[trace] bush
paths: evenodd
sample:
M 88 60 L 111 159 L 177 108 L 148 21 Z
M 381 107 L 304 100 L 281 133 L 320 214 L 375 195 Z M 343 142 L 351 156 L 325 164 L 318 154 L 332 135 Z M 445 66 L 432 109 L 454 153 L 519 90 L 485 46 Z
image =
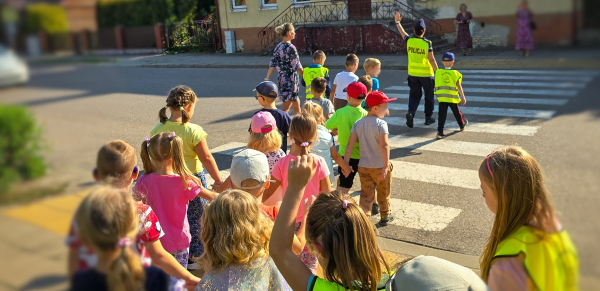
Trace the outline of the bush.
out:
M 27 180 L 37 178 L 43 176 L 46 171 L 46 164 L 41 156 L 42 146 L 41 131 L 36 123 L 30 110 L 23 106 L 12 106 L 0 105 L 0 193 L 8 192 L 13 184 L 22 180 Z
M 31 33 L 36 33 L 40 30 L 50 34 L 69 32 L 69 27 L 65 11 L 63 7 L 59 5 L 48 4 L 44 3 L 37 4 L 31 4 L 26 7 L 27 21 L 27 31 Z

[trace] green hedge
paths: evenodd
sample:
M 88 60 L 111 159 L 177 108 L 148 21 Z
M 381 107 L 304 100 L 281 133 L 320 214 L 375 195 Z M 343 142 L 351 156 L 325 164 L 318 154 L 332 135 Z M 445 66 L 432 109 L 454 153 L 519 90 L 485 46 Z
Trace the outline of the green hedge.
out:
M 48 4 L 44 3 L 40 3 L 38 4 L 34 4 L 28 5 L 26 9 L 27 21 L 26 27 L 28 32 L 33 33 L 40 31 L 40 30 L 50 34 L 69 32 L 69 27 L 65 11 L 63 7 L 59 5 Z
M 159 23 L 169 23 L 181 21 L 188 21 L 194 18 L 198 7 L 197 0 L 106 0 L 100 0 L 97 5 L 97 20 L 100 28 L 111 28 L 117 26 L 131 27 L 153 25 Z
M 42 147 L 41 131 L 34 119 L 31 111 L 23 106 L 14 106 L 0 105 L 0 193 L 4 193 L 10 190 L 12 185 L 22 180 L 27 180 L 37 178 L 43 176 L 46 170 L 46 165 L 41 155 Z

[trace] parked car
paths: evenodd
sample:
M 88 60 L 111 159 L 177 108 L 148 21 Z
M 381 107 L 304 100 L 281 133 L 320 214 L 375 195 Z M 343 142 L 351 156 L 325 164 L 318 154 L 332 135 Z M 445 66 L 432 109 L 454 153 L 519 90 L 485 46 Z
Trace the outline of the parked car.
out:
M 19 85 L 25 84 L 29 79 L 29 71 L 26 63 L 21 59 L 11 50 L 4 47 L 0 45 L 0 87 Z

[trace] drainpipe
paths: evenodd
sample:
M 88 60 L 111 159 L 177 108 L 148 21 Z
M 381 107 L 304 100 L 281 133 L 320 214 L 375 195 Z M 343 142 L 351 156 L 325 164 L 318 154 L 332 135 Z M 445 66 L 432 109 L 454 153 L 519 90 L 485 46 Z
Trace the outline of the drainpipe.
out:
M 580 0 L 574 0 L 572 1 L 573 5 L 572 22 L 572 45 L 578 45 L 578 1 Z
M 217 30 L 219 34 L 219 42 L 217 46 L 217 50 L 223 49 L 222 48 L 222 38 L 223 40 L 222 34 L 220 21 L 220 17 L 219 0 L 214 0 L 215 4 L 215 8 L 217 25 Z M 575 1 L 577 0 L 573 0 Z

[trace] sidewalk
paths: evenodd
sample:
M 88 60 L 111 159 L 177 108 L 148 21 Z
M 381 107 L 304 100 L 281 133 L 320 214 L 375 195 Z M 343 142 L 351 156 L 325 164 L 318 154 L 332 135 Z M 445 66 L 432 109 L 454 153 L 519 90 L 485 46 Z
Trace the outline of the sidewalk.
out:
M 533 51 L 530 58 L 521 57 L 519 52 L 511 48 L 486 48 L 474 50 L 474 56 L 462 56 L 461 52 L 455 52 L 457 61 L 454 68 L 459 69 L 471 68 L 502 69 L 600 69 L 600 49 L 592 47 L 542 47 Z M 58 57 L 46 56 L 29 60 L 30 64 L 58 64 L 63 63 L 96 64 L 120 67 L 177 68 L 236 68 L 267 69 L 271 56 L 260 56 L 256 53 L 237 53 L 233 54 L 211 53 L 191 53 L 189 54 L 129 56 L 66 56 Z M 374 55 L 358 54 L 361 61 L 368 57 L 378 58 L 382 63 L 382 70 L 407 70 L 407 56 L 402 54 L 394 55 Z M 329 55 L 325 64 L 330 69 L 344 69 L 345 55 Z M 300 56 L 301 63 L 305 66 L 312 63 L 312 57 L 307 55 Z M 441 65 L 441 53 L 436 53 L 435 57 Z
M 67 249 L 64 245 L 64 239 L 68 231 L 70 222 L 74 211 L 88 191 L 80 193 L 45 199 L 26 205 L 16 206 L 0 209 L 0 228 L 3 234 L 0 238 L 0 256 L 2 260 L 0 267 L 0 290 L 42 290 L 46 291 L 63 290 L 68 289 L 67 266 Z M 475 256 L 456 253 L 385 238 L 378 238 L 379 244 L 384 249 L 386 257 L 392 262 L 397 262 L 409 257 L 424 255 L 434 256 L 451 261 L 469 268 L 479 274 L 479 258 Z M 581 290 L 594 290 L 600 283 L 599 278 L 581 277 Z

